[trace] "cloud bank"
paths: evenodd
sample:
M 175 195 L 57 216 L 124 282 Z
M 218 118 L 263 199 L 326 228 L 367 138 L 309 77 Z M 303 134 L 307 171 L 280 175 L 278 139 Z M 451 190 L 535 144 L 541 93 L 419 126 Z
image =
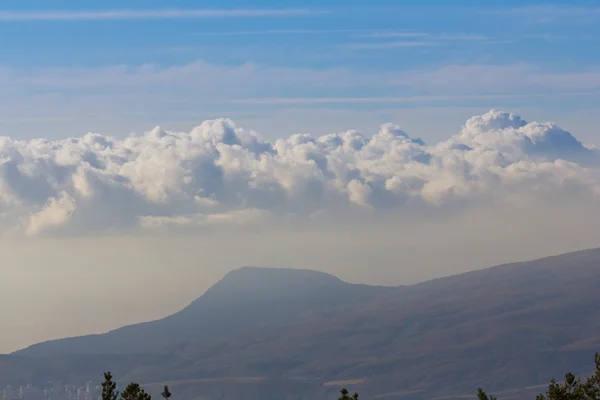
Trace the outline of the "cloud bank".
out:
M 568 132 L 551 123 L 527 122 L 514 114 L 494 110 L 469 119 L 459 133 L 445 141 L 431 145 L 409 135 L 393 124 L 384 124 L 371 138 L 353 130 L 316 137 L 300 133 L 271 143 L 225 119 L 205 121 L 188 132 L 170 132 L 156 128 L 144 134 L 120 139 L 93 133 L 80 137 L 54 141 L 39 139 L 25 141 L 0 137 L 0 225 L 4 232 L 30 235 L 147 232 L 168 228 L 205 229 L 215 226 L 294 218 L 301 220 L 319 219 L 331 215 L 345 216 L 385 214 L 391 212 L 423 213 L 454 212 L 474 204 L 506 203 L 517 207 L 545 199 L 576 195 L 594 197 L 600 195 L 600 151 L 584 145 Z

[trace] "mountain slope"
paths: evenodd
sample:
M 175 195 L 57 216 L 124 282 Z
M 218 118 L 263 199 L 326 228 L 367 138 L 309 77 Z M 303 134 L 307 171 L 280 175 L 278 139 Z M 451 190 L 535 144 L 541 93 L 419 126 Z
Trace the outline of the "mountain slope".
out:
M 266 332 L 245 334 L 211 343 L 199 342 L 181 349 L 177 355 L 178 365 L 168 369 L 171 377 L 241 375 L 246 374 L 319 377 L 322 381 L 365 379 L 362 384 L 366 393 L 377 394 L 376 388 L 391 387 L 400 390 L 421 390 L 442 395 L 444 391 L 473 393 L 481 383 L 492 390 L 510 387 L 520 387 L 544 383 L 570 369 L 582 372 L 591 367 L 593 353 L 600 349 L 600 250 L 590 250 L 523 263 L 511 264 L 414 285 L 383 300 L 327 317 L 320 317 Z
M 347 284 L 329 275 L 307 271 L 245 268 L 231 273 L 183 311 L 161 321 L 124 328 L 116 336 L 130 340 L 118 343 L 100 335 L 105 343 L 130 346 L 132 338 L 163 337 L 159 327 L 177 326 L 185 332 L 162 348 L 161 355 L 124 359 L 115 356 L 111 369 L 124 373 L 123 379 L 144 382 L 185 382 L 186 391 L 202 391 L 210 381 L 211 393 L 225 393 L 238 387 L 238 377 L 261 377 L 260 391 L 284 387 L 295 388 L 303 381 L 312 400 L 321 398 L 332 389 L 321 384 L 328 381 L 349 382 L 367 398 L 382 396 L 389 398 L 426 398 L 474 393 L 480 385 L 494 391 L 515 389 L 511 396 L 529 386 L 543 384 L 569 370 L 579 373 L 591 371 L 593 353 L 600 348 L 600 249 L 565 254 L 528 262 L 504 265 L 400 288 L 382 288 Z M 19 353 L 39 356 L 60 351 L 66 353 L 80 351 L 73 339 L 60 342 L 62 350 L 47 342 Z M 43 364 L 70 363 L 69 358 L 45 359 Z M 225 383 L 214 383 L 215 376 L 225 379 Z M 82 356 L 96 362 L 98 356 Z M 214 321 L 208 329 L 206 321 Z
M 159 320 L 127 326 L 107 333 L 55 340 L 34 345 L 13 354 L 30 357 L 48 357 L 81 354 L 144 354 L 156 352 L 168 352 L 170 346 L 190 341 L 204 340 L 256 328 L 262 325 L 276 326 L 313 315 L 327 313 L 339 307 L 347 307 L 354 303 L 369 301 L 388 292 L 393 289 L 348 284 L 331 275 L 316 271 L 247 267 L 243 267 L 228 274 L 182 311 Z

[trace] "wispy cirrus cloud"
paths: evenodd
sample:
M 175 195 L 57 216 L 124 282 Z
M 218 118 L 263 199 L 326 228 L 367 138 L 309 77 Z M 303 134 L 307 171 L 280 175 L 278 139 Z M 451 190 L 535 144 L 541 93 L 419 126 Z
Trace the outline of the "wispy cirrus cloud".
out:
M 388 38 L 419 38 L 426 37 L 438 40 L 491 40 L 492 38 L 488 36 L 479 34 L 467 34 L 459 33 L 461 34 L 441 33 L 432 33 L 412 31 L 371 31 L 373 32 L 364 33 L 353 36 L 359 38 L 385 39 Z
M 417 31 L 386 31 L 370 29 L 266 29 L 264 30 L 260 29 L 258 30 L 215 31 L 199 32 L 192 33 L 195 36 L 258 36 L 281 35 L 343 35 L 348 34 L 351 38 L 358 39 L 418 39 L 427 38 L 431 40 L 450 41 L 484 41 L 493 39 L 491 37 L 479 34 L 465 34 L 461 33 L 457 34 L 447 33 L 433 33 Z
M 195 32 L 193 36 L 255 36 L 284 35 L 308 35 L 331 34 L 336 34 L 373 33 L 373 30 L 355 29 L 269 29 L 265 30 L 254 30 L 232 31 L 225 31 Z
M 405 31 L 373 31 L 353 36 L 359 38 L 408 38 L 421 37 L 428 36 L 428 33 L 423 32 Z
M 27 91 L 44 89 L 47 99 L 57 93 L 94 92 L 101 87 L 106 92 L 121 92 L 124 87 L 131 94 L 142 90 L 145 96 L 156 90 L 167 88 L 185 89 L 177 96 L 192 95 L 198 100 L 198 91 L 204 93 L 212 102 L 243 97 L 277 97 L 285 87 L 290 98 L 311 89 L 314 95 L 330 98 L 347 97 L 346 89 L 352 88 L 354 94 L 357 89 L 377 88 L 378 96 L 396 99 L 405 97 L 396 92 L 398 88 L 408 88 L 412 99 L 417 96 L 466 95 L 494 95 L 543 93 L 555 95 L 559 93 L 585 93 L 600 90 L 600 66 L 596 65 L 585 68 L 559 72 L 549 71 L 541 66 L 529 64 L 449 64 L 436 68 L 370 72 L 347 68 L 332 68 L 318 69 L 295 67 L 275 67 L 252 63 L 230 66 L 209 63 L 200 59 L 191 63 L 164 67 L 153 64 L 129 65 L 116 65 L 104 67 L 68 67 L 17 69 L 13 68 L 0 68 L 0 82 L 5 90 L 23 94 Z M 363 99 L 371 96 L 354 96 Z
M 533 5 L 529 6 L 508 8 L 499 8 L 485 9 L 480 11 L 481 14 L 491 14 L 528 15 L 533 14 L 537 15 L 544 14 L 551 14 L 565 16 L 575 16 L 595 14 L 600 14 L 600 7 L 595 6 L 561 5 Z
M 349 44 L 349 47 L 355 49 L 384 49 L 403 48 L 420 47 L 443 46 L 454 44 L 469 42 L 494 43 L 501 43 L 505 42 L 485 35 L 468 33 L 431 33 L 411 31 L 376 31 L 373 32 L 355 35 L 352 37 L 367 40 L 362 42 Z
M 559 23 L 561 24 L 596 23 L 597 19 L 600 14 L 600 7 L 594 6 L 566 5 L 547 5 L 537 5 L 508 8 L 496 8 L 481 10 L 480 14 L 512 18 L 522 18 L 540 24 L 552 24 Z
M 541 66 L 525 64 L 487 65 L 454 65 L 393 71 L 388 70 L 364 71 L 348 68 L 273 67 L 260 64 L 222 65 L 200 61 L 168 67 L 150 64 L 97 67 L 32 68 L 0 68 L 0 130 L 6 135 L 34 138 L 38 129 L 43 129 L 47 136 L 60 137 L 79 135 L 93 125 L 97 131 L 117 135 L 145 129 L 150 125 L 173 126 L 177 129 L 185 129 L 200 120 L 229 117 L 259 129 L 270 138 L 299 131 L 335 131 L 352 126 L 359 129 L 368 129 L 381 120 L 406 120 L 397 113 L 408 108 L 439 107 L 471 107 L 469 113 L 476 113 L 492 104 L 498 107 L 523 109 L 523 104 L 534 104 L 545 107 L 553 107 L 557 104 L 584 105 L 591 108 L 600 100 L 600 66 L 556 72 Z M 579 129 L 594 142 L 596 133 L 583 126 Z M 436 133 L 442 126 L 424 128 L 415 122 L 413 127 Z M 315 118 L 311 108 L 318 109 L 319 117 Z M 596 121 L 594 113 L 583 117 Z M 369 124 L 361 122 L 360 118 L 368 118 Z
M 410 41 L 399 41 L 371 43 L 355 43 L 348 45 L 349 48 L 359 50 L 370 50 L 400 48 L 406 48 L 429 47 L 439 46 L 443 44 L 436 41 Z
M 493 94 L 453 95 L 408 96 L 402 97 L 295 97 L 273 98 L 251 98 L 229 99 L 224 103 L 237 104 L 287 105 L 316 104 L 362 104 L 427 103 L 443 101 L 491 100 L 529 98 L 546 98 L 550 96 L 548 93 L 491 93 Z M 577 97 L 599 95 L 600 91 L 575 91 L 567 92 L 553 93 L 551 96 L 556 97 Z
M 497 40 L 489 36 L 478 34 L 440 34 L 435 36 L 436 39 L 443 40 L 468 41 L 488 41 Z
M 124 9 L 102 10 L 54 10 L 22 11 L 0 10 L 0 21 L 7 22 L 48 21 L 80 21 L 101 20 L 180 19 L 223 18 L 294 17 L 310 15 L 325 12 L 306 9 L 290 8 L 288 9 Z

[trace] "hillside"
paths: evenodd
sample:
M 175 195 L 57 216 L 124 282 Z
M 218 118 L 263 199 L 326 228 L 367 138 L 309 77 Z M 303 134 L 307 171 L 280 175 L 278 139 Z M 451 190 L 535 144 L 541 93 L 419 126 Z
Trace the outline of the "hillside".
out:
M 521 263 L 504 265 L 400 288 L 382 288 L 347 284 L 329 275 L 308 271 L 277 270 L 246 268 L 231 273 L 185 310 L 164 320 L 124 328 L 107 334 L 40 344 L 19 352 L 20 360 L 49 355 L 54 357 L 43 361 L 44 366 L 61 362 L 66 372 L 72 363 L 65 354 L 75 354 L 97 362 L 100 356 L 84 355 L 82 343 L 115 353 L 130 346 L 145 355 L 115 356 L 114 361 L 98 366 L 122 373 L 124 379 L 149 383 L 167 381 L 191 391 L 209 390 L 223 397 L 228 390 L 245 384 L 265 393 L 277 382 L 278 387 L 304 387 L 309 398 L 320 398 L 333 389 L 324 382 L 352 383 L 368 398 L 420 398 L 474 393 L 479 385 L 494 391 L 514 389 L 517 397 L 526 387 L 546 383 L 553 377 L 560 377 L 567 369 L 583 374 L 591 369 L 593 352 L 600 349 L 600 248 Z M 169 324 L 185 331 L 161 343 L 157 342 Z M 240 377 L 258 377 L 260 382 L 239 381 Z M 132 344 L 136 334 L 143 344 Z M 215 383 L 216 376 L 229 382 Z M 150 350 L 159 349 L 153 357 Z
M 179 312 L 159 320 L 127 326 L 104 334 L 54 340 L 34 345 L 13 354 L 30 357 L 44 357 L 92 354 L 141 354 L 169 352 L 172 345 L 220 337 L 265 326 L 271 329 L 280 325 L 310 317 L 327 314 L 338 308 L 346 308 L 371 301 L 399 288 L 392 289 L 348 284 L 331 275 L 316 271 L 267 268 L 243 267 L 228 274 L 187 307 Z

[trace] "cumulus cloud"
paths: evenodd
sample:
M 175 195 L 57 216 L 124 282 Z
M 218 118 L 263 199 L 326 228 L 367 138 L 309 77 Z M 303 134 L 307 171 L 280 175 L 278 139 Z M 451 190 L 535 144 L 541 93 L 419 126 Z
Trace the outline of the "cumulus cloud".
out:
M 333 213 L 348 215 L 394 211 L 452 210 L 479 202 L 499 201 L 514 204 L 570 193 L 600 194 L 600 152 L 584 145 L 568 132 L 551 123 L 528 122 L 513 114 L 494 110 L 468 120 L 460 132 L 443 142 L 432 145 L 411 137 L 397 126 L 386 123 L 370 138 L 354 130 L 317 137 L 300 133 L 271 143 L 225 119 L 206 121 L 188 132 L 172 132 L 156 128 L 144 134 L 120 139 L 93 133 L 80 137 L 54 141 L 38 139 L 28 141 L 0 138 L 0 222 L 5 231 L 19 231 L 26 235 L 141 232 L 167 228 L 205 229 L 209 227 L 290 218 L 310 219 Z

